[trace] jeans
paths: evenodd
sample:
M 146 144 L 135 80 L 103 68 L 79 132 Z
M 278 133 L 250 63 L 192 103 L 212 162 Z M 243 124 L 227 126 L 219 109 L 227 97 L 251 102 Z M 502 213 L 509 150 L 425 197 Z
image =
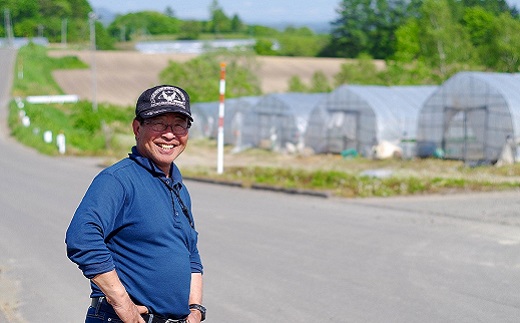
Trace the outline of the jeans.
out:
M 87 313 L 85 323 L 106 323 L 104 322 L 116 323 L 123 322 L 117 315 L 111 306 L 107 304 L 106 300 L 101 302 L 97 303 L 96 307 L 89 306 Z M 183 323 L 181 322 L 188 322 L 184 319 L 180 320 L 172 320 L 160 319 L 152 315 L 142 314 L 143 318 L 148 322 L 176 322 Z
M 108 322 L 115 323 L 122 322 L 124 321 L 120 320 L 118 316 L 112 311 L 105 310 L 105 308 L 100 308 L 100 306 L 96 307 L 98 308 L 90 307 L 89 306 L 87 313 L 85 323 L 97 323 Z

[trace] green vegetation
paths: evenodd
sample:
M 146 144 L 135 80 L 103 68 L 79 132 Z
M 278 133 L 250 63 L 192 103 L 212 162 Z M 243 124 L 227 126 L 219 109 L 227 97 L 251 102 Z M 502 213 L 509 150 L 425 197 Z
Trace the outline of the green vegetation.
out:
M 45 48 L 30 43 L 29 45 L 22 48 L 18 53 L 16 69 L 17 71 L 17 77 L 14 78 L 14 85 L 13 96 L 41 95 L 45 95 L 64 94 L 52 77 L 51 71 L 55 69 L 78 68 L 87 68 L 87 65 L 74 56 L 68 56 L 60 59 L 56 59 L 48 57 Z
M 62 42 L 62 30 L 65 25 L 67 30 L 66 39 L 68 43 L 89 44 L 89 27 L 88 14 L 93 11 L 87 0 L 48 0 L 44 1 L 40 0 L 0 0 L 0 8 L 2 16 L 0 30 L 0 37 L 5 37 L 6 32 L 5 29 L 4 12 L 8 9 L 13 27 L 13 32 L 15 37 L 33 37 L 40 36 L 47 37 L 50 42 Z M 109 49 L 113 48 L 114 40 L 109 37 L 104 27 L 100 22 L 96 22 L 95 26 L 96 32 L 96 40 L 98 48 Z
M 307 169 L 303 166 L 296 164 L 289 167 L 259 167 L 255 166 L 233 167 L 228 167 L 224 174 L 218 175 L 212 170 L 205 168 L 188 168 L 183 170 L 184 176 L 219 182 L 239 183 L 243 187 L 258 187 L 267 186 L 282 190 L 310 192 L 314 194 L 318 193 L 343 197 L 386 197 L 402 195 L 435 194 L 445 194 L 458 192 L 511 190 L 520 188 L 520 165 L 515 165 L 497 168 L 492 166 L 473 168 L 466 167 L 462 162 L 429 159 L 425 160 L 397 160 L 377 161 L 360 158 L 349 160 L 327 156 L 320 156 L 324 159 L 332 159 L 323 168 Z M 370 176 L 363 172 L 372 169 L 385 170 L 391 172 L 392 176 L 384 177 Z M 254 149 L 247 154 L 255 154 Z
M 183 63 L 171 61 L 166 69 L 161 72 L 160 77 L 162 83 L 169 84 L 178 84 L 182 83 L 184 88 L 190 93 L 191 100 L 195 102 L 209 102 L 218 100 L 219 84 L 214 81 L 214 75 L 220 75 L 220 66 L 221 62 L 226 62 L 226 98 L 233 98 L 247 96 L 261 95 L 260 82 L 255 72 L 257 68 L 254 55 L 242 53 L 238 54 L 231 52 L 214 52 L 199 56 L 187 62 Z
M 77 155 L 121 155 L 121 149 L 128 151 L 127 137 L 133 138 L 128 132 L 129 125 L 132 119 L 133 111 L 129 108 L 125 108 L 108 105 L 100 105 L 95 113 L 90 102 L 82 101 L 75 104 L 31 104 L 24 101 L 22 110 L 14 100 L 10 105 L 9 122 L 12 135 L 23 144 L 33 147 L 42 153 L 54 155 L 58 153 L 54 144 L 43 142 L 42 137 L 44 131 L 51 131 L 55 135 L 61 132 L 66 133 L 68 154 Z M 19 77 L 15 77 L 13 88 L 13 96 L 22 98 L 31 95 L 53 95 L 62 94 L 61 90 L 52 78 L 52 69 L 83 68 L 87 66 L 75 57 L 53 58 L 48 57 L 45 48 L 31 44 L 19 50 L 17 61 L 17 70 Z M 22 123 L 22 118 L 25 114 L 30 120 L 30 127 L 25 127 Z M 22 66 L 24 72 L 22 79 L 21 75 Z

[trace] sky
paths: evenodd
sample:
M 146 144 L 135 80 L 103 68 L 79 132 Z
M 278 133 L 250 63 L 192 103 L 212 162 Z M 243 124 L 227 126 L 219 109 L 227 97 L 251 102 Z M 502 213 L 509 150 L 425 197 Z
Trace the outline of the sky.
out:
M 250 24 L 257 23 L 283 23 L 301 24 L 330 22 L 339 18 L 336 9 L 342 0 L 246 0 L 242 1 L 238 0 L 218 0 L 218 3 L 229 18 L 236 14 L 246 23 Z M 205 20 L 209 19 L 209 10 L 212 0 L 184 0 L 180 1 L 168 0 L 88 0 L 90 4 L 93 8 L 105 8 L 114 13 L 119 14 L 148 10 L 152 10 L 163 12 L 168 6 L 172 8 L 176 16 L 181 19 L 188 19 Z M 520 10 L 520 0 L 507 0 L 510 5 L 514 5 Z
M 228 17 L 232 17 L 236 13 L 246 23 L 292 23 L 297 24 L 301 23 L 328 22 L 335 20 L 338 16 L 335 10 L 340 2 L 340 0 L 249 0 L 242 1 L 238 0 L 218 0 L 218 3 Z M 130 12 L 149 10 L 164 12 L 165 8 L 169 6 L 173 9 L 175 16 L 181 19 L 190 19 L 205 20 L 209 19 L 209 10 L 212 0 L 184 0 L 180 1 L 168 0 L 150 0 L 146 1 L 140 0 L 87 0 L 93 8 L 105 8 L 115 13 L 124 14 Z

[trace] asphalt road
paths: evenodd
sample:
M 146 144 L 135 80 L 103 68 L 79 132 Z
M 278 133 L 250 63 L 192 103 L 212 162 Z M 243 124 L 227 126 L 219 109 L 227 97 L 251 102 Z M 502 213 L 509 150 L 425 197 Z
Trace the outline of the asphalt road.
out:
M 221 186 L 190 181 L 186 184 L 191 190 L 205 270 L 205 304 L 208 308 L 208 322 L 368 322 L 519 322 L 520 316 L 520 231 L 518 192 L 379 199 L 329 199 Z M 65 256 L 64 234 L 71 217 L 93 176 L 100 171 L 97 160 L 42 156 L 2 135 L 0 144 L 0 322 L 82 322 L 88 305 L 88 282 Z

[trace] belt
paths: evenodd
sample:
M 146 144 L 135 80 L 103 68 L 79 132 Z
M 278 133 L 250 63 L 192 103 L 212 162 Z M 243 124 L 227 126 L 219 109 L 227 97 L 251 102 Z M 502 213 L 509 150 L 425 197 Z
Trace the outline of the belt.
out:
M 185 319 L 170 319 L 158 316 L 154 314 L 143 314 L 140 316 L 142 316 L 146 323 L 186 323 L 189 322 Z M 96 297 L 91 299 L 91 307 L 95 308 L 99 306 L 104 308 L 109 307 L 111 311 L 115 313 L 111 305 L 107 302 L 105 297 Z

